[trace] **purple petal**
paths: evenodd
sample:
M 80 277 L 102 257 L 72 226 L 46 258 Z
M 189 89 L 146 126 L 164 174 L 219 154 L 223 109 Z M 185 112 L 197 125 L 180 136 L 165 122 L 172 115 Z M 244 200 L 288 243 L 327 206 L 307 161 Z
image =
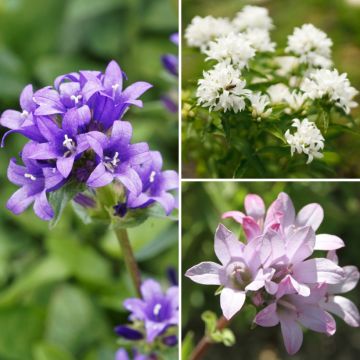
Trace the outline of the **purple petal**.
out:
M 92 98 L 93 95 L 103 90 L 103 86 L 100 80 L 96 78 L 91 79 L 93 80 L 87 81 L 82 90 L 82 93 L 85 100 L 88 101 Z
M 123 74 L 121 69 L 116 61 L 112 60 L 108 65 L 105 72 L 104 77 L 104 87 L 107 89 L 112 89 L 113 85 L 114 87 L 115 85 L 120 92 L 122 89 L 123 78 Z
M 278 286 L 278 289 L 276 295 L 277 298 L 280 298 L 285 295 L 290 294 L 298 294 L 302 296 L 307 297 L 310 295 L 310 289 L 308 286 L 298 283 L 292 276 L 288 275 L 283 279 L 282 279 Z
M 158 196 L 152 196 L 151 199 L 159 203 L 163 208 L 164 209 L 167 216 L 171 213 L 176 206 L 176 202 L 174 196 L 171 195 L 171 194 L 164 192 L 163 192 Z
M 123 145 L 127 145 L 130 143 L 132 135 L 132 127 L 130 123 L 126 121 L 123 121 L 119 120 L 114 122 L 112 129 L 111 137 L 115 139 Z
M 245 199 L 244 204 L 246 212 L 247 215 L 251 217 L 257 221 L 263 218 L 265 214 L 265 205 L 261 197 L 255 194 L 250 194 L 245 197 Z
M 222 216 L 222 219 L 231 218 L 237 222 L 241 224 L 242 224 L 243 220 L 243 219 L 245 216 L 245 214 L 239 211 L 227 211 L 229 212 L 225 212 Z
M 54 214 L 53 210 L 48 201 L 46 196 L 46 192 L 44 189 L 42 192 L 35 197 L 35 200 L 33 208 L 36 215 L 43 220 L 48 221 L 52 219 L 54 215 Z
M 271 327 L 276 326 L 279 322 L 279 318 L 276 311 L 277 307 L 276 303 L 272 303 L 262 310 L 257 314 L 254 320 L 254 322 L 260 326 L 265 327 Z
M 301 328 L 295 320 L 290 316 L 285 313 L 281 313 L 281 315 L 279 314 L 282 335 L 284 340 L 285 347 L 287 351 L 291 356 L 298 352 L 302 344 L 303 340 L 303 334 Z
M 331 261 L 327 259 L 323 258 L 315 258 L 317 259 L 312 259 L 293 265 L 293 274 L 295 279 L 300 282 L 305 283 L 311 284 L 320 283 L 324 282 L 328 284 L 335 284 L 339 283 L 344 280 L 344 271 L 338 266 Z
M 262 233 L 259 226 L 252 217 L 246 216 L 243 218 L 243 222 L 242 224 L 245 234 L 249 243 L 251 241 Z
M 336 331 L 336 323 L 334 319 L 331 315 L 326 312 L 322 310 L 317 306 L 306 306 L 304 311 L 300 312 L 298 320 L 305 327 L 317 332 L 324 333 L 328 335 L 333 335 Z
M 17 215 L 25 211 L 34 200 L 35 199 L 35 195 L 31 195 L 31 196 L 28 195 L 28 191 L 26 187 L 23 187 L 19 189 L 10 197 L 11 198 L 7 201 L 6 208 L 12 212 Z
M 158 151 L 150 151 L 150 155 L 152 160 L 152 166 L 154 171 L 159 172 L 161 171 L 163 164 L 163 160 L 160 152 Z
M 101 162 L 94 170 L 90 175 L 86 183 L 89 187 L 97 188 L 98 187 L 102 187 L 107 185 L 113 181 L 113 175 L 108 172 L 105 167 Z
M 310 256 L 313 252 L 315 244 L 315 235 L 314 230 L 309 226 L 307 226 L 296 230 L 292 233 L 290 235 L 287 239 L 286 246 L 287 250 L 286 251 L 287 256 L 293 264 L 300 262 Z
M 296 218 L 296 225 L 299 226 L 311 226 L 315 232 L 317 230 L 322 222 L 324 215 L 323 209 L 322 208 L 319 204 L 313 203 L 314 204 L 309 204 L 303 207 L 298 214 Z
M 145 319 L 145 313 L 144 313 L 146 305 L 141 299 L 131 298 L 130 299 L 126 299 L 123 304 L 126 309 L 131 312 L 136 319 L 141 320 Z
M 167 324 L 149 321 L 148 321 L 144 323 L 146 324 L 145 325 L 147 336 L 146 340 L 150 343 L 154 341 L 155 338 L 159 335 L 166 329 L 167 325 Z
M 162 182 L 162 186 L 163 190 L 167 191 L 169 190 L 178 189 L 179 185 L 179 177 L 176 171 L 171 170 L 167 170 L 161 173 Z
M 243 244 L 238 240 L 234 234 L 223 225 L 219 224 L 216 231 L 215 236 L 215 244 L 214 246 L 216 255 L 222 264 L 225 265 L 229 262 L 234 255 L 241 256 L 243 249 Z
M 246 297 L 246 293 L 238 290 L 235 290 L 231 288 L 225 287 L 221 292 L 220 299 L 222 311 L 225 318 L 229 320 L 238 312 L 240 311 L 245 301 Z
M 178 57 L 172 54 L 166 54 L 161 57 L 162 63 L 164 67 L 169 73 L 173 75 L 178 76 Z
M 124 349 L 120 349 L 116 352 L 115 359 L 116 360 L 130 360 L 130 359 L 127 353 Z
M 264 287 L 266 281 L 270 281 L 275 272 L 275 269 L 265 269 L 260 268 L 252 282 L 248 284 L 245 288 L 246 291 L 256 291 L 263 287 Z
M 51 115 L 55 114 L 64 113 L 66 110 L 61 102 L 59 93 L 49 87 L 38 90 L 34 93 L 33 100 L 40 106 L 35 110 L 34 114 L 38 116 L 43 115 Z
M 346 266 L 342 268 L 344 272 L 344 279 L 341 283 L 334 285 L 329 285 L 328 288 L 328 292 L 332 294 L 345 293 L 350 291 L 354 289 L 359 281 L 360 275 L 358 268 L 355 266 Z
M 36 123 L 42 136 L 50 142 L 54 142 L 55 143 L 59 137 L 63 134 L 62 130 L 50 119 L 47 117 L 37 117 Z
M 45 179 L 45 189 L 49 190 L 53 190 L 57 189 L 64 179 L 64 178 L 59 171 L 58 172 L 56 168 L 45 168 L 44 167 L 43 172 Z
M 142 182 L 137 172 L 128 166 L 122 166 L 120 165 L 117 169 L 115 175 L 114 173 L 114 177 L 124 185 L 129 191 L 134 193 L 134 194 L 138 195 L 141 193 L 142 189 Z
M 180 44 L 179 43 L 179 37 L 178 33 L 175 33 L 170 36 L 170 40 L 176 45 Z
M 91 147 L 100 158 L 103 158 L 103 149 L 106 145 L 108 140 L 107 139 L 106 135 L 100 132 L 96 131 L 91 131 L 86 134 L 86 138 L 90 147 Z
M 20 112 L 13 110 L 5 110 L 1 116 L 0 121 L 1 125 L 10 129 L 15 130 L 19 129 L 22 125 L 25 119 L 24 118 Z
M 295 210 L 292 202 L 289 196 L 285 193 L 280 193 L 277 198 L 270 206 L 267 212 L 265 223 L 265 228 L 272 224 L 280 221 L 283 227 L 285 228 L 289 226 L 294 224 L 295 218 Z
M 338 316 L 346 322 L 349 326 L 356 327 L 360 327 L 360 315 L 358 310 L 355 304 L 351 301 L 341 296 L 333 296 L 335 297 L 330 297 L 328 301 L 323 301 L 321 305 L 324 309 Z
M 149 147 L 147 143 L 143 142 L 139 143 L 138 143 L 130 145 L 127 149 L 123 154 L 124 158 L 128 160 L 130 164 L 135 165 L 139 165 L 144 163 L 150 160 L 151 158 L 150 159 Z
M 143 339 L 143 334 L 140 332 L 127 326 L 121 325 L 120 326 L 116 326 L 114 330 L 116 334 L 126 339 L 131 340 L 139 340 Z
M 154 280 L 150 279 L 148 279 L 143 282 L 141 286 L 141 293 L 144 300 L 146 302 L 150 301 L 154 298 L 156 298 L 160 296 L 163 296 L 163 292 L 161 287 L 159 283 Z
M 68 110 L 67 110 L 63 117 L 62 126 L 62 127 L 64 131 L 69 137 L 74 137 L 76 134 L 77 136 L 78 124 L 77 108 L 73 108 Z
M 27 111 L 30 112 L 34 111 L 36 106 L 33 100 L 33 88 L 31 84 L 30 84 L 26 86 L 25 87 L 22 91 L 20 97 L 20 105 L 22 109 Z
M 209 285 L 220 285 L 220 279 L 219 275 L 222 270 L 221 266 L 213 262 L 202 262 L 194 266 L 188 270 L 184 275 L 188 277 L 193 281 L 200 284 Z
M 62 157 L 58 158 L 56 162 L 56 166 L 60 174 L 65 178 L 67 178 L 70 174 L 72 170 L 75 159 L 75 157 L 76 156 L 72 155 L 68 157 Z
M 152 87 L 152 85 L 146 82 L 135 82 L 126 88 L 121 95 L 121 101 L 123 102 L 127 102 L 125 101 L 136 99 Z
M 19 186 L 21 186 L 25 184 L 26 183 L 25 178 L 26 168 L 17 164 L 16 163 L 16 159 L 14 158 L 10 160 L 7 172 L 8 179 L 13 183 Z
M 60 155 L 52 144 L 48 143 L 33 143 L 31 153 L 28 157 L 30 159 L 42 160 L 53 159 L 57 158 Z
M 345 246 L 343 240 L 338 237 L 334 235 L 324 234 L 318 234 L 320 235 L 316 235 L 316 240 L 314 250 L 336 250 Z

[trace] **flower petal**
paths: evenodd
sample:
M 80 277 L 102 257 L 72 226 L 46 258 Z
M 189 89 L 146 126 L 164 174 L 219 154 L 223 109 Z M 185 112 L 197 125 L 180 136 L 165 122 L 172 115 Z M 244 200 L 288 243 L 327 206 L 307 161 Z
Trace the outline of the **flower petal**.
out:
M 243 219 L 243 221 L 242 225 L 246 236 L 248 241 L 249 242 L 261 234 L 261 231 L 259 226 L 253 218 L 249 216 L 245 216 Z
M 309 226 L 306 226 L 296 230 L 288 236 L 286 244 L 286 254 L 291 262 L 294 264 L 300 262 L 310 256 L 313 252 L 315 244 L 315 234 L 313 229 Z
M 19 129 L 22 125 L 24 121 L 24 119 L 22 116 L 20 112 L 13 110 L 5 110 L 1 116 L 0 121 L 1 125 L 10 129 L 15 130 Z
M 28 196 L 27 188 L 23 187 L 19 189 L 8 199 L 6 206 L 6 208 L 12 212 L 17 215 L 25 211 L 34 200 L 35 199 L 35 195 Z
M 355 266 L 346 266 L 342 268 L 344 272 L 344 279 L 341 283 L 334 285 L 329 285 L 328 288 L 328 292 L 332 294 L 345 293 L 350 291 L 355 288 L 359 280 L 360 276 L 359 269 Z
M 132 127 L 130 123 L 126 121 L 122 121 L 118 120 L 113 123 L 113 124 L 111 136 L 112 138 L 116 139 L 116 141 L 121 143 L 123 145 L 127 145 L 130 143 L 132 135 Z
M 276 326 L 279 322 L 279 318 L 276 311 L 277 309 L 277 305 L 276 303 L 272 303 L 259 312 L 256 316 L 254 320 L 254 322 L 260 326 L 265 327 L 271 327 Z
M 221 292 L 220 299 L 222 311 L 225 318 L 229 320 L 239 311 L 240 311 L 245 301 L 246 297 L 245 292 L 240 291 L 225 287 Z
M 342 239 L 334 235 L 324 234 L 318 234 L 320 235 L 316 235 L 316 238 L 314 250 L 326 250 L 328 251 L 332 250 L 336 250 L 345 246 L 345 245 Z
M 317 332 L 324 333 L 328 335 L 333 335 L 336 331 L 336 323 L 333 317 L 325 311 L 324 311 L 315 305 L 311 306 L 305 306 L 305 310 L 300 312 L 298 320 L 303 326 Z
M 131 192 L 137 195 L 141 194 L 142 188 L 142 183 L 141 179 L 138 174 L 135 170 L 128 166 L 122 166 L 120 165 L 117 169 L 115 174 L 114 175 L 115 178 L 119 181 Z
M 298 352 L 302 344 L 303 340 L 303 334 L 301 328 L 297 322 L 293 318 L 293 317 L 285 313 L 281 313 L 281 315 L 279 314 L 281 329 L 282 334 L 284 341 L 285 347 L 288 353 L 292 355 Z
M 52 219 L 54 215 L 53 209 L 52 208 L 47 199 L 46 192 L 44 189 L 40 194 L 36 195 L 34 204 L 33 208 L 36 215 L 43 220 L 48 221 Z
M 306 297 L 310 295 L 310 288 L 307 286 L 299 283 L 290 275 L 286 275 L 284 279 L 282 279 L 278 286 L 278 289 L 276 295 L 277 298 L 280 298 L 285 295 L 290 294 L 298 294 L 302 296 Z
M 72 155 L 68 157 L 61 157 L 57 159 L 56 164 L 58 170 L 63 177 L 66 178 L 69 176 L 72 170 L 75 158 L 75 157 L 76 156 Z
M 87 183 L 88 186 L 96 188 L 99 187 L 105 186 L 112 182 L 113 180 L 113 175 L 108 172 L 105 167 L 101 162 L 94 170 L 90 175 L 86 183 Z
M 311 226 L 315 232 L 318 229 L 323 220 L 324 214 L 322 207 L 319 204 L 313 203 L 305 206 L 300 210 L 296 218 L 296 222 L 295 222 L 297 226 Z
M 35 104 L 33 100 L 33 87 L 30 83 L 29 85 L 25 86 L 20 95 L 20 105 L 22 109 L 27 111 L 30 112 L 34 110 L 35 108 Z
M 251 217 L 256 221 L 257 221 L 263 218 L 265 214 L 265 206 L 264 202 L 261 197 L 255 194 L 248 194 L 245 198 L 244 204 L 246 212 L 247 215 Z
M 220 285 L 220 279 L 219 275 L 222 270 L 221 266 L 213 262 L 202 262 L 194 266 L 188 270 L 184 275 L 188 277 L 193 281 L 200 284 L 209 285 Z
M 21 165 L 16 164 L 16 159 L 12 158 L 9 163 L 9 165 L 7 171 L 7 175 L 9 180 L 13 183 L 19 186 L 25 185 L 26 181 L 25 174 L 27 170 L 24 166 L 19 166 Z
M 160 285 L 157 281 L 150 279 L 148 279 L 143 282 L 141 286 L 141 293 L 143 298 L 145 302 L 150 301 L 154 298 L 156 298 L 163 295 L 163 293 L 162 289 Z
M 243 220 L 243 219 L 245 216 L 245 214 L 239 211 L 227 211 L 229 212 L 225 212 L 222 216 L 222 219 L 231 218 L 237 222 L 241 224 L 242 224 Z

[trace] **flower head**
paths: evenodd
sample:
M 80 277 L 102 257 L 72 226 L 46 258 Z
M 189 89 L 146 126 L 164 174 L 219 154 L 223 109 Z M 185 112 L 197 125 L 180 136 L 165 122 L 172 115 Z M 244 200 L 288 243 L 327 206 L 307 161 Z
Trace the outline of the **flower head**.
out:
M 270 100 L 268 96 L 268 95 L 257 92 L 258 93 L 253 93 L 249 95 L 248 94 L 249 101 L 250 99 L 251 105 L 252 115 L 255 119 L 260 120 L 267 117 L 271 114 L 272 110 L 269 106 L 270 104 Z
M 241 10 L 243 11 L 238 12 L 234 20 L 233 19 L 233 24 L 238 31 L 242 31 L 248 29 L 271 30 L 273 27 L 273 23 L 266 8 L 262 7 L 247 5 Z
M 319 130 L 316 126 L 314 122 L 312 122 L 307 119 L 300 120 L 298 119 L 293 119 L 292 126 L 297 129 L 295 133 L 291 134 L 289 129 L 286 131 L 285 136 L 287 142 L 291 148 L 291 155 L 293 156 L 294 152 L 307 154 L 308 158 L 307 164 L 311 163 L 314 158 L 322 158 L 323 154 L 320 152 L 324 147 L 324 138 Z

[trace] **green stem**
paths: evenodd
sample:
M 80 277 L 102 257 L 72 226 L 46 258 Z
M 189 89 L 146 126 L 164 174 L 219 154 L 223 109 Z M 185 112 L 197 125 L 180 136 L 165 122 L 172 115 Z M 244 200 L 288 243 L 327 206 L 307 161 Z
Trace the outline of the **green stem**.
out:
M 128 234 L 126 229 L 115 229 L 115 233 L 120 245 L 127 270 L 130 275 L 133 284 L 138 296 L 142 298 L 141 291 L 141 277 L 138 265 L 135 258 L 129 239 Z

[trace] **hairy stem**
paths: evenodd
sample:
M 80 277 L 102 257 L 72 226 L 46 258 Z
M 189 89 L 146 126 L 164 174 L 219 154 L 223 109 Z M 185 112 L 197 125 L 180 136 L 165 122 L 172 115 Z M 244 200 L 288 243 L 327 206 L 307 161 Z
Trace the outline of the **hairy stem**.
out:
M 134 255 L 129 239 L 128 234 L 126 229 L 115 229 L 115 233 L 120 245 L 127 270 L 130 276 L 137 294 L 141 298 L 141 289 L 140 291 L 141 283 L 141 278 L 139 268 Z
M 189 360 L 201 360 L 209 348 L 213 343 L 210 338 L 206 335 L 204 335 L 204 336 L 199 342 L 191 354 L 189 358 Z M 228 320 L 223 316 L 218 320 L 217 324 L 217 328 L 218 330 L 222 330 L 223 329 L 229 325 L 230 321 Z

